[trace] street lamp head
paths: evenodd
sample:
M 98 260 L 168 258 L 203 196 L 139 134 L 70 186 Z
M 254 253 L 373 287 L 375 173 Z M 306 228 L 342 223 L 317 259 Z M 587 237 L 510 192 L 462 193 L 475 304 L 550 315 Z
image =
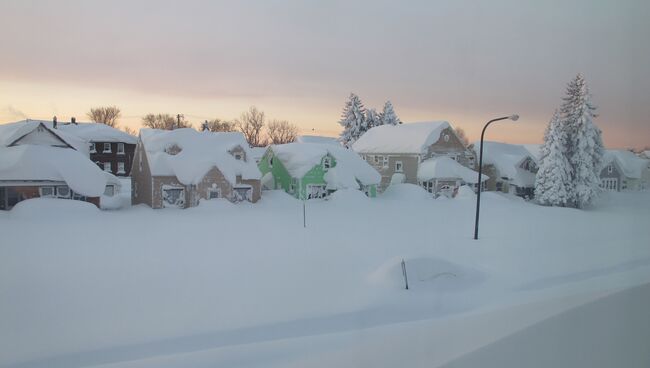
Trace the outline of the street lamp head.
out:
M 513 115 L 512 115 L 508 118 L 513 121 L 517 121 L 519 119 L 519 115 L 515 114 Z

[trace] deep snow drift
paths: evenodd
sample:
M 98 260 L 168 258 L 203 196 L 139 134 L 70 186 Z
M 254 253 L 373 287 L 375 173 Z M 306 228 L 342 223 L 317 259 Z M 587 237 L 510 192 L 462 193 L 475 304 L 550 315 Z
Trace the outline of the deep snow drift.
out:
M 256 366 L 361 366 L 434 366 L 449 362 L 555 315 L 618 290 L 650 282 L 650 193 L 608 193 L 594 209 L 586 210 L 541 207 L 510 196 L 487 192 L 482 196 L 480 240 L 472 240 L 475 198 L 468 194 L 456 199 L 430 199 L 419 187 L 404 185 L 393 188 L 372 200 L 355 191 L 341 191 L 328 200 L 307 201 L 304 229 L 302 203 L 279 191 L 266 192 L 258 204 L 212 200 L 190 210 L 154 210 L 141 206 L 115 211 L 100 211 L 84 203 L 34 200 L 23 202 L 12 211 L 0 214 L 0 366 L 45 367 L 79 367 L 106 364 L 117 367 Z M 404 291 L 400 260 L 406 261 L 410 290 Z

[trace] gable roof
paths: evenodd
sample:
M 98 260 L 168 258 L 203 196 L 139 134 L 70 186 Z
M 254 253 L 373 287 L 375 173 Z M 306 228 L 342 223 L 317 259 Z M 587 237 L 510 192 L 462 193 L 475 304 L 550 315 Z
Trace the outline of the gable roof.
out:
M 535 181 L 535 173 L 522 169 L 518 166 L 527 158 L 529 158 L 536 162 L 535 157 L 531 154 L 527 148 L 522 145 L 496 142 L 484 141 L 483 150 L 483 165 L 492 165 L 498 170 L 501 177 L 506 177 L 511 180 L 514 185 L 521 186 L 533 186 Z M 480 148 L 480 142 L 475 142 L 474 145 L 477 155 Z
M 476 184 L 478 180 L 478 173 L 475 171 L 463 166 L 456 161 L 448 157 L 442 156 L 425 160 L 421 162 L 418 168 L 417 177 L 419 181 L 428 181 L 434 179 L 455 178 L 459 178 L 468 183 Z M 488 180 L 490 178 L 483 174 L 482 177 L 482 181 Z
M 213 167 L 217 167 L 228 181 L 234 185 L 238 175 L 245 179 L 261 179 L 261 174 L 254 161 L 243 134 L 236 132 L 199 132 L 190 128 L 172 130 L 140 129 L 140 136 L 149 164 L 152 176 L 174 176 L 185 185 L 198 184 Z M 228 152 L 238 146 L 246 151 L 247 161 L 237 160 Z M 165 151 L 175 145 L 182 150 L 176 154 L 170 154 Z
M 59 124 L 57 129 L 61 130 L 76 136 L 88 142 L 120 142 L 130 144 L 137 144 L 137 137 L 120 130 L 101 123 L 78 123 L 74 124 L 68 123 L 62 123 L 64 124 Z
M 278 145 L 272 145 L 271 149 L 275 157 L 279 159 L 292 177 L 301 178 L 316 165 L 320 165 L 324 157 L 329 154 L 336 160 L 336 166 L 329 169 L 325 175 L 324 179 L 327 183 L 329 188 L 359 188 L 359 182 L 364 185 L 380 184 L 381 178 L 380 174 L 354 152 L 339 145 L 312 143 L 297 143 L 293 143 Z
M 7 147 L 0 147 L 0 180 L 7 181 L 30 181 L 34 180 L 63 181 L 75 192 L 86 196 L 95 197 L 100 196 L 104 191 L 107 180 L 106 173 L 81 153 L 73 149 L 40 145 L 18 145 Z
M 36 130 L 39 126 L 44 128 L 56 138 L 61 141 L 62 145 L 80 151 L 81 153 L 88 154 L 89 148 L 86 141 L 76 136 L 64 131 L 58 129 L 54 129 L 52 122 L 41 121 L 37 120 L 26 120 L 17 122 L 4 124 L 0 125 L 0 146 L 7 146 L 19 143 L 20 139 L 26 136 L 30 133 Z
M 613 160 L 616 160 L 624 175 L 629 178 L 638 179 L 642 177 L 644 169 L 648 166 L 649 160 L 644 159 L 637 156 L 634 153 L 627 150 L 606 150 L 603 159 L 604 164 L 607 164 Z
M 372 128 L 362 135 L 352 146 L 355 151 L 361 153 L 384 153 L 425 154 L 428 146 L 432 145 L 438 141 L 443 130 L 451 126 L 447 121 L 433 121 L 429 122 L 408 123 L 396 125 L 384 125 Z

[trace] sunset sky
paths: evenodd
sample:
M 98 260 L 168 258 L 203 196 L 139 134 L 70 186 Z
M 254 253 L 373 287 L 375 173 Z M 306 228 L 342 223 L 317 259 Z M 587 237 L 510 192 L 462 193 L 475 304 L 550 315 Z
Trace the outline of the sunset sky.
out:
M 650 146 L 650 1 L 630 1 L 264 1 L 55 1 L 1 0 L 0 5 L 0 124 L 28 118 L 69 120 L 70 115 L 86 121 L 85 114 L 93 106 L 116 105 L 122 109 L 121 123 L 138 129 L 141 117 L 148 113 L 181 113 L 195 125 L 208 118 L 233 119 L 252 104 L 265 111 L 269 117 L 289 120 L 299 126 L 303 134 L 338 135 L 341 110 L 350 92 L 357 92 L 366 106 L 380 109 L 390 99 L 402 121 L 446 120 L 465 129 L 472 140 L 477 139 L 485 120 L 518 112 L 522 118 L 516 123 L 505 122 L 490 128 L 488 139 L 516 143 L 539 143 L 548 120 L 561 102 L 567 82 L 579 72 L 584 73 L 599 111 L 596 123 L 602 130 L 606 146 L 613 148 Z

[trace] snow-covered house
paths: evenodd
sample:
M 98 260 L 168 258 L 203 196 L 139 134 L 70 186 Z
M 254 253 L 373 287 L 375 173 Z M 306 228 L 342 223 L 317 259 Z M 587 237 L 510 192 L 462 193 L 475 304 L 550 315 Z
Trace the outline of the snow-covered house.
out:
M 291 143 L 279 145 L 271 145 L 258 165 L 264 175 L 262 181 L 265 189 L 282 189 L 297 198 L 302 199 L 323 198 L 339 189 L 357 189 L 362 191 L 370 197 L 376 196 L 377 186 L 380 182 L 380 175 L 354 152 L 339 145 L 311 143 Z
M 341 146 L 341 144 L 338 140 L 337 138 L 323 136 L 309 135 L 301 135 L 297 136 L 295 141 L 299 143 L 311 143 L 326 144 L 330 144 L 334 145 Z
M 600 186 L 603 189 L 608 191 L 645 190 L 650 189 L 650 160 L 644 159 L 627 150 L 606 150 L 603 159 L 603 167 L 600 174 L 601 181 Z
M 483 173 L 487 174 L 490 178 L 486 183 L 485 190 L 492 191 L 499 191 L 507 193 L 512 193 L 525 198 L 534 198 L 534 193 L 535 177 L 538 170 L 537 164 L 537 160 L 533 153 L 537 150 L 532 146 L 527 147 L 523 145 L 484 141 L 483 150 Z M 480 142 L 475 142 L 473 145 L 478 158 L 478 153 L 480 146 Z
M 417 176 L 419 184 L 435 196 L 443 195 L 447 197 L 454 197 L 460 185 L 471 184 L 473 188 L 478 183 L 478 176 L 477 172 L 459 164 L 458 162 L 448 157 L 443 156 L 427 159 L 421 163 L 418 170 Z M 486 175 L 482 175 L 482 183 L 490 178 Z
M 135 152 L 132 174 L 132 204 L 144 203 L 154 208 L 172 207 L 183 208 L 197 206 L 200 199 L 224 198 L 233 202 L 246 201 L 255 202 L 259 200 L 261 193 L 261 174 L 252 158 L 251 152 L 243 135 L 238 132 L 200 132 L 187 128 L 169 131 L 150 129 L 141 129 Z
M 22 200 L 39 197 L 52 197 L 87 201 L 99 206 L 100 196 L 114 189 L 114 177 L 102 171 L 87 158 L 88 147 L 85 141 L 61 131 L 47 127 L 42 121 L 25 121 L 23 122 L 0 125 L 0 209 L 8 210 Z
M 392 183 L 408 183 L 421 185 L 435 194 L 447 184 L 435 185 L 435 180 L 439 178 L 439 184 L 451 178 L 442 178 L 428 177 L 423 181 L 418 174 L 422 164 L 429 159 L 440 157 L 446 157 L 455 161 L 460 165 L 470 169 L 474 167 L 475 156 L 473 152 L 467 149 L 456 135 L 450 124 L 445 121 L 436 121 L 432 122 L 408 123 L 397 125 L 384 125 L 372 128 L 365 133 L 352 145 L 352 149 L 355 151 L 381 174 L 381 191 Z M 456 177 L 453 181 L 461 183 L 463 177 Z M 429 162 L 426 167 L 432 166 Z
M 130 174 L 137 137 L 107 125 L 98 123 L 76 123 L 73 119 L 71 123 L 67 123 L 59 124 L 58 129 L 74 135 L 88 142 L 89 146 L 89 154 L 90 160 L 94 162 L 103 170 L 118 176 L 129 176 Z
M 92 162 L 96 164 L 103 170 L 118 176 L 127 176 L 129 175 L 137 138 L 129 134 L 104 124 L 94 123 L 84 123 L 76 122 L 76 118 L 71 118 L 70 122 L 59 122 L 39 120 L 24 120 L 12 124 L 20 125 L 41 123 L 48 128 L 59 132 L 67 137 L 75 137 L 84 142 L 89 147 L 85 151 Z

